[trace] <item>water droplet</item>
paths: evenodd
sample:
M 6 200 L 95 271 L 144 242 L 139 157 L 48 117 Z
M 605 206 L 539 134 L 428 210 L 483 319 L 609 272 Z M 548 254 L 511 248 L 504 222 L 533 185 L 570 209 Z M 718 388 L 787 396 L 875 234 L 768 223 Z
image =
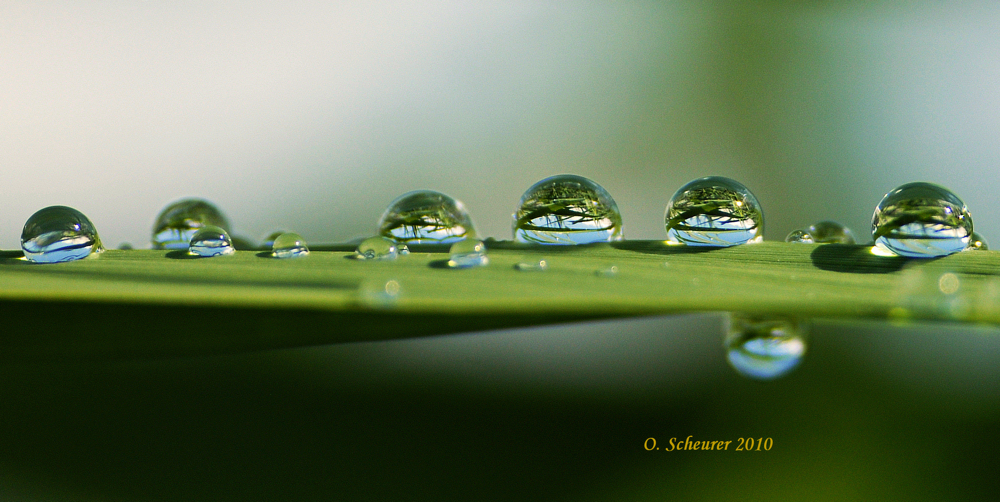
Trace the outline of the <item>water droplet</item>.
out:
M 355 258 L 361 260 L 393 260 L 397 258 L 398 252 L 396 242 L 391 239 L 379 236 L 375 236 L 364 240 L 357 248 Z
M 531 257 L 526 256 L 520 259 L 514 266 L 515 269 L 519 271 L 534 272 L 540 272 L 548 270 L 549 264 L 547 259 Z
M 665 223 L 668 243 L 695 246 L 706 246 L 723 247 L 762 241 L 764 220 L 760 204 L 750 190 L 740 183 L 725 177 L 711 176 L 692 181 L 678 189 L 668 203 L 665 214 Z
M 793 231 L 786 237 L 785 241 L 795 243 L 812 244 L 816 243 L 816 242 L 811 234 L 805 230 L 798 229 Z
M 302 257 L 309 255 L 309 250 L 306 243 L 302 237 L 296 233 L 288 232 L 278 236 L 273 240 L 272 247 L 272 255 L 276 258 L 282 259 Z
M 836 222 L 830 221 L 822 221 L 802 230 L 796 230 L 791 232 L 785 239 L 786 242 L 829 244 L 856 244 L 855 239 L 850 229 Z
M 219 227 L 211 225 L 207 225 L 196 231 L 192 237 L 188 248 L 189 254 L 202 257 L 210 257 L 226 255 L 231 255 L 235 253 L 230 236 L 225 230 Z
M 26 222 L 21 233 L 21 245 L 25 258 L 36 263 L 51 263 L 71 261 L 85 258 L 93 253 L 99 253 L 104 250 L 97 232 L 92 222 L 82 213 L 75 209 L 64 206 L 50 206 L 35 212 Z
M 450 259 L 447 265 L 452 268 L 469 268 L 483 266 L 487 265 L 489 261 L 485 244 L 481 241 L 476 239 L 466 239 L 453 244 L 450 249 Z
M 407 245 L 408 244 L 396 242 L 397 250 L 398 254 L 401 255 L 409 255 L 410 251 Z
M 726 330 L 725 345 L 728 360 L 731 366 L 741 374 L 754 379 L 767 380 L 778 378 L 788 373 L 800 364 L 806 351 L 806 334 L 808 330 L 807 323 L 797 319 L 775 316 L 755 316 L 733 313 L 728 316 L 728 325 Z
M 976 250 L 984 251 L 989 249 L 987 241 L 977 232 L 973 232 L 970 237 L 968 245 L 966 249 L 971 251 Z
M 463 203 L 447 195 L 435 191 L 421 190 L 407 193 L 394 200 L 379 219 L 379 234 L 401 243 L 428 244 L 450 244 L 466 238 L 477 237 L 474 225 Z
M 273 248 L 274 242 L 278 237 L 286 233 L 290 233 L 290 230 L 277 230 L 272 232 L 265 237 L 262 242 L 262 246 L 265 248 Z
M 558 175 L 541 180 L 530 187 L 521 197 L 518 209 L 512 216 L 514 241 L 543 244 L 571 245 L 618 241 L 623 239 L 622 218 L 615 201 L 605 189 L 590 179 L 573 175 Z
M 124 242 L 120 243 L 117 249 L 122 250 L 132 250 L 134 249 L 133 245 L 129 242 Z
M 200 229 L 207 226 L 215 226 L 228 231 L 230 227 L 226 218 L 216 206 L 209 202 L 201 199 L 189 198 L 172 203 L 162 210 L 158 216 L 153 228 L 152 243 L 154 249 L 187 249 L 195 233 Z
M 903 185 L 886 194 L 876 208 L 872 220 L 872 234 L 877 247 L 900 256 L 915 258 L 930 258 L 944 256 L 961 251 L 966 248 L 973 230 L 972 218 L 964 203 L 954 193 L 943 187 L 928 183 L 916 182 Z
M 601 267 L 595 271 L 595 275 L 599 277 L 606 277 L 608 278 L 617 276 L 619 272 L 619 267 L 615 265 L 608 265 L 610 266 Z

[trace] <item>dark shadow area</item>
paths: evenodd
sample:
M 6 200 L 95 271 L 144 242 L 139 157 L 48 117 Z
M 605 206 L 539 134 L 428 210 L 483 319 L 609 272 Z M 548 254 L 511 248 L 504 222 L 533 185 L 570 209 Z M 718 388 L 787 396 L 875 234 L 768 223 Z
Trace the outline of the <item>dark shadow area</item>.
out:
M 450 260 L 434 260 L 428 263 L 428 267 L 435 269 L 449 269 L 451 268 L 448 264 Z
M 274 349 L 303 347 L 341 343 L 418 337 L 588 320 L 602 317 L 564 314 L 510 315 L 408 313 L 359 305 L 356 311 L 336 312 L 302 309 L 276 309 L 206 306 L 119 304 L 96 302 L 0 301 L 0 317 L 13 328 L 0 332 L 0 362 L 144 359 L 243 353 Z M 52 320 L 50 324 L 38 320 Z
M 19 259 L 24 257 L 23 251 L 17 250 L 11 250 L 9 251 L 0 251 L 0 260 Z
M 864 245 L 825 244 L 817 247 L 810 255 L 813 265 L 823 270 L 847 273 L 857 273 L 878 274 L 895 272 L 901 269 L 909 260 L 902 257 L 883 257 L 874 255 L 870 253 L 871 245 Z
M 272 251 L 261 251 L 263 252 L 256 253 L 255 256 L 261 258 L 267 258 L 271 259 L 275 258 Z
M 308 501 L 350 500 L 467 501 L 725 500 L 745 498 L 749 485 L 761 500 L 802 500 L 821 489 L 823 500 L 989 500 L 993 493 L 993 446 L 1000 441 L 997 399 L 987 386 L 996 372 L 968 369 L 985 380 L 981 389 L 958 388 L 974 378 L 942 379 L 963 356 L 927 357 L 954 348 L 955 331 L 919 337 L 903 330 L 878 328 L 860 333 L 838 326 L 817 329 L 804 364 L 784 378 L 766 383 L 739 377 L 728 365 L 712 330 L 662 330 L 676 323 L 669 321 L 638 333 L 635 323 L 601 323 L 613 336 L 544 330 L 282 351 L 234 356 L 148 361 L 1 367 L 0 464 L 4 477 L 0 495 L 16 489 L 36 494 L 9 500 Z M 666 450 L 689 437 L 691 441 L 731 441 L 726 451 Z M 997 337 L 977 337 L 967 348 L 984 354 L 983 363 L 999 350 Z M 661 376 L 656 362 L 687 363 L 685 370 Z M 766 450 L 736 451 L 745 439 L 768 440 Z M 906 361 L 912 374 L 879 363 L 885 357 Z M 618 385 L 608 386 L 589 374 L 617 375 Z M 552 371 L 537 368 L 539 350 Z M 563 351 L 561 343 L 591 348 Z M 919 378 L 938 382 L 929 389 Z

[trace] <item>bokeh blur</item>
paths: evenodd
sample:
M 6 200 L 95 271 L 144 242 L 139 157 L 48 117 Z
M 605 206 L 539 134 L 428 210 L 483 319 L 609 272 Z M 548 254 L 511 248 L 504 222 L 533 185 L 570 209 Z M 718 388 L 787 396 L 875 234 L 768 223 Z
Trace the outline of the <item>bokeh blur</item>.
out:
M 510 216 L 521 193 L 535 181 L 558 173 L 575 173 L 597 180 L 615 197 L 624 215 L 626 238 L 663 239 L 663 210 L 673 191 L 692 178 L 708 175 L 730 176 L 751 187 L 766 210 L 766 239 L 782 239 L 792 229 L 823 219 L 837 219 L 866 237 L 875 205 L 886 192 L 907 181 L 925 180 L 945 185 L 963 197 L 987 240 L 1000 229 L 994 205 L 1000 109 L 1000 40 L 994 35 L 1000 7 L 992 2 L 631 2 L 620 6 L 598 2 L 172 2 L 146 1 L 7 3 L 0 7 L 0 118 L 0 148 L 5 181 L 0 187 L 0 247 L 16 250 L 22 223 L 37 209 L 52 204 L 70 205 L 89 215 L 110 247 L 124 241 L 145 247 L 156 213 L 174 199 L 197 195 L 214 201 L 229 215 L 237 232 L 257 240 L 276 228 L 291 228 L 311 242 L 343 241 L 373 233 L 378 216 L 395 196 L 419 188 L 439 190 L 466 202 L 483 235 L 510 239 Z
M 17 249 L 24 221 L 37 209 L 54 204 L 73 206 L 91 217 L 109 248 L 125 241 L 145 248 L 156 213 L 178 197 L 199 196 L 216 202 L 232 220 L 235 233 L 259 240 L 276 228 L 295 230 L 311 243 L 338 242 L 373 234 L 380 214 L 394 197 L 413 189 L 435 189 L 464 201 L 483 235 L 510 239 L 510 216 L 523 190 L 544 177 L 568 172 L 595 179 L 613 195 L 622 211 L 626 239 L 662 239 L 664 206 L 677 187 L 698 176 L 727 175 L 749 186 L 763 205 L 768 241 L 825 218 L 840 221 L 866 241 L 873 209 L 885 192 L 912 180 L 948 186 L 967 202 L 980 234 L 1000 242 L 1000 211 L 996 202 L 1000 127 L 1000 3 L 871 1 L 429 2 L 147 1 L 0 3 L 0 249 Z M 684 316 L 192 360 L 4 368 L 0 393 L 0 499 L 13 500 L 359 500 L 384 495 L 390 500 L 634 499 L 717 498 L 813 500 L 985 498 L 988 462 L 1000 438 L 996 364 L 1000 343 L 995 328 L 819 323 L 803 366 L 782 380 L 763 384 L 739 377 L 725 363 L 718 317 Z M 748 459 L 732 451 L 655 457 L 642 449 L 643 439 L 694 434 L 700 439 L 772 436 L 777 450 Z

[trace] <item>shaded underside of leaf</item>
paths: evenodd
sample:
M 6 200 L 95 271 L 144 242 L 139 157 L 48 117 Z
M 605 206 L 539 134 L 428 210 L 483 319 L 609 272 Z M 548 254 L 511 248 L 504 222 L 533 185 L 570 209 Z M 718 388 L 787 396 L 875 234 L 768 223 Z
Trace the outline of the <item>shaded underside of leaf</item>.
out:
M 966 252 L 930 261 L 873 256 L 868 246 L 816 245 L 771 242 L 717 249 L 694 249 L 651 240 L 580 246 L 550 246 L 488 241 L 490 266 L 456 271 L 447 267 L 446 246 L 413 246 L 409 255 L 392 262 L 353 261 L 351 251 L 314 251 L 305 259 L 277 260 L 268 253 L 239 252 L 230 257 L 195 259 L 173 250 L 110 250 L 90 259 L 51 265 L 32 264 L 7 252 L 0 259 L 0 313 L 8 322 L 0 358 L 147 357 L 234 352 L 346 342 L 383 340 L 586 320 L 705 311 L 735 311 L 814 318 L 895 318 L 1000 323 L 1000 253 L 989 251 Z M 526 258 L 548 258 L 549 271 L 525 274 L 514 267 Z M 595 272 L 615 264 L 620 272 L 612 278 Z M 398 295 L 385 296 L 382 292 L 390 280 L 398 286 Z

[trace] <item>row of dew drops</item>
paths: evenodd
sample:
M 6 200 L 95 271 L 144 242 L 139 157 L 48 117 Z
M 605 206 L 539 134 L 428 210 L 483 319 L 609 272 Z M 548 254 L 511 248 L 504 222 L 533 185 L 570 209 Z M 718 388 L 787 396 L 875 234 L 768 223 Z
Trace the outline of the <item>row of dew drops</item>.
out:
M 988 249 L 985 239 L 974 232 L 972 218 L 964 203 L 950 190 L 930 183 L 918 182 L 903 185 L 887 193 L 876 207 L 872 220 L 873 254 L 928 259 L 962 251 Z M 590 179 L 574 175 L 558 175 L 537 182 L 524 193 L 511 220 L 514 241 L 546 245 L 574 245 L 623 240 L 623 220 L 614 200 L 605 189 Z M 488 265 L 487 250 L 462 202 L 439 192 L 423 190 L 406 193 L 392 202 L 380 218 L 378 235 L 361 241 L 353 257 L 359 260 L 392 260 L 408 252 L 408 244 L 451 244 L 449 268 L 472 268 Z M 667 205 L 664 219 L 668 245 L 723 247 L 761 242 L 764 220 L 760 204 L 749 189 L 733 179 L 714 176 L 693 180 L 676 191 Z M 756 317 L 731 313 L 725 341 L 730 364 L 742 374 L 756 379 L 772 379 L 787 373 L 798 365 L 805 352 L 806 322 L 793 319 Z M 191 256 L 212 257 L 234 255 L 236 248 L 228 232 L 229 223 L 216 206 L 201 199 L 184 199 L 168 205 L 158 216 L 151 235 L 154 249 L 186 249 Z M 104 251 L 94 224 L 83 213 L 63 205 L 43 208 L 30 217 L 23 228 L 21 241 L 25 259 L 35 263 L 52 263 L 78 260 Z M 790 233 L 787 242 L 855 244 L 851 230 L 835 222 L 824 221 Z M 310 253 L 303 237 L 290 232 L 273 234 L 266 239 L 275 259 L 302 258 Z M 514 266 L 521 271 L 545 271 L 548 265 L 544 259 L 531 259 Z M 599 270 L 597 275 L 614 276 L 616 267 Z M 385 287 L 388 295 L 398 294 L 398 284 Z

